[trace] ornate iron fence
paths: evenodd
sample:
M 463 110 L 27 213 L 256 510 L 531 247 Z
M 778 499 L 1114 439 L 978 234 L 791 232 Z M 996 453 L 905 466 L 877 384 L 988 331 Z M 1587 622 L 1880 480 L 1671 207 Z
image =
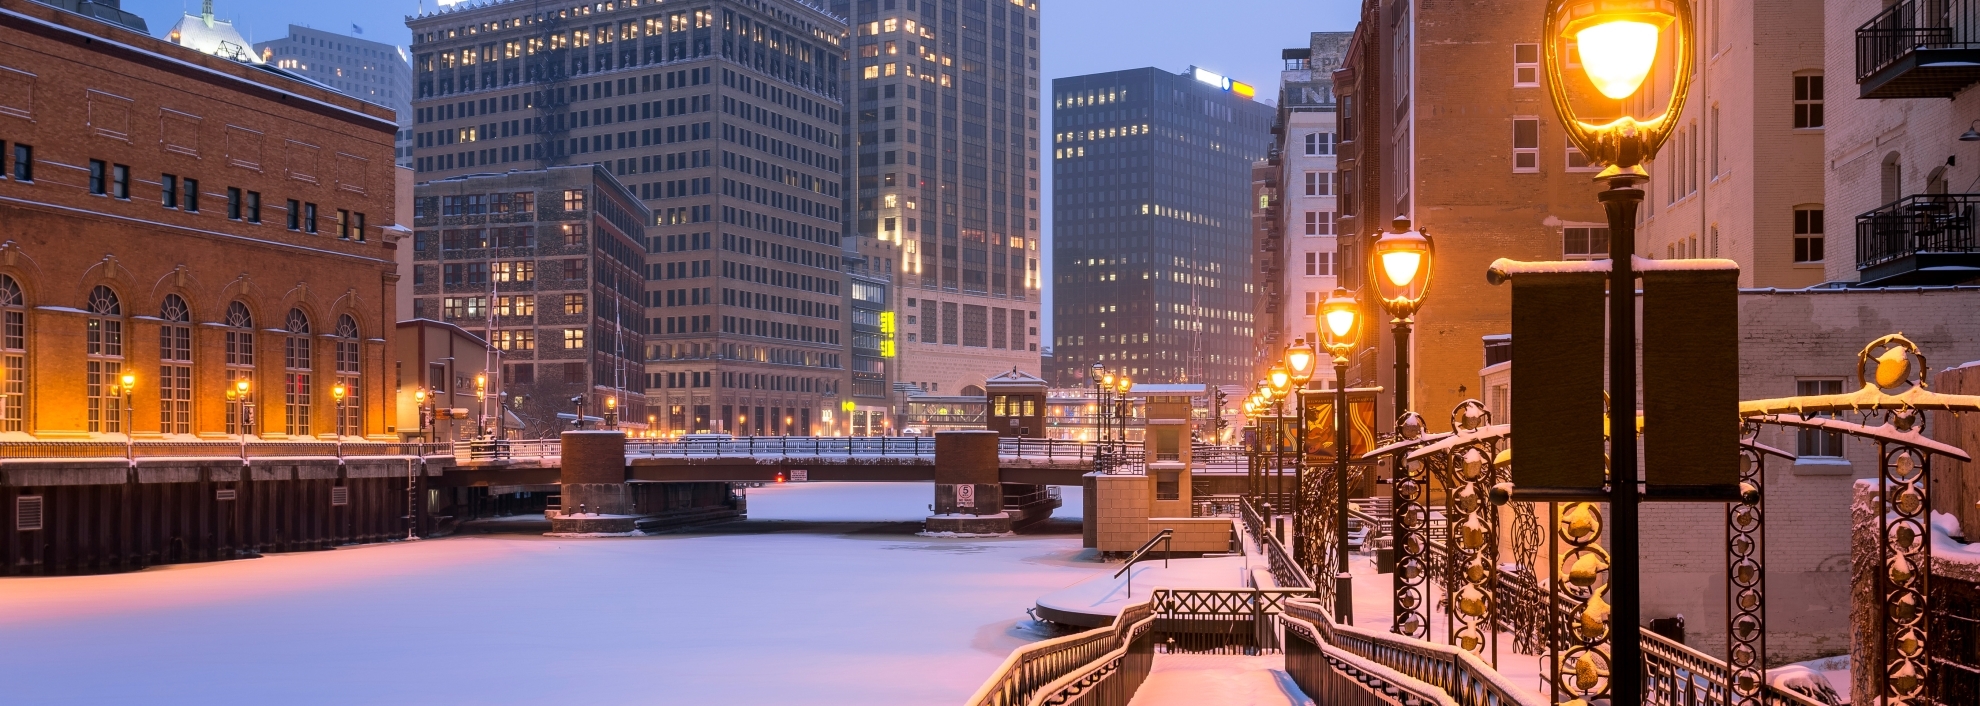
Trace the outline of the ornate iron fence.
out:
M 1455 704 L 1459 706 L 1539 706 L 1548 702 L 1537 694 L 1517 686 L 1476 655 L 1461 648 L 1370 630 L 1332 624 L 1329 612 L 1315 601 L 1293 601 L 1288 604 L 1282 622 L 1305 630 L 1288 627 L 1286 640 L 1307 639 L 1333 647 L 1406 677 L 1442 693 L 1420 692 L 1411 696 L 1421 703 Z M 1319 680 L 1309 672 L 1310 661 L 1301 659 L 1299 665 L 1289 656 L 1287 670 L 1302 669 L 1306 679 Z M 1295 681 L 1304 684 L 1302 674 L 1293 674 Z M 1400 691 L 1405 686 L 1387 680 Z

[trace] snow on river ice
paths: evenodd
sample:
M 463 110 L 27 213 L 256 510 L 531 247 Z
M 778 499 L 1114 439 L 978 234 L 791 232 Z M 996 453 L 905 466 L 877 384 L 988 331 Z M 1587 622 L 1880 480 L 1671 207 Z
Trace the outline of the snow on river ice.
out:
M 928 484 L 794 484 L 750 490 L 751 519 L 690 533 L 619 539 L 561 539 L 522 535 L 484 535 L 275 555 L 255 560 L 172 566 L 119 575 L 0 579 L 0 671 L 9 704 L 545 704 L 936 704 L 961 702 L 1018 646 L 1037 638 L 1024 612 L 1036 598 L 1110 567 L 1082 559 L 1077 533 L 962 540 L 913 537 L 932 495 Z M 1069 487 L 1061 518 L 1079 513 L 1078 489 Z

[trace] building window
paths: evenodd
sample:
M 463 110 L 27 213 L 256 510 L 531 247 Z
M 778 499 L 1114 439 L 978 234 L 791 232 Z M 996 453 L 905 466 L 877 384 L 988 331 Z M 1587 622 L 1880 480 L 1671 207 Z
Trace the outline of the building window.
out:
M 25 331 L 26 309 L 20 284 L 8 275 L 0 274 L 0 431 L 23 432 L 24 412 L 27 403 Z
M 563 307 L 565 315 L 581 315 L 585 313 L 585 295 L 581 294 L 565 294 L 563 297 Z
M 567 350 L 574 350 L 583 349 L 585 345 L 585 329 L 563 329 L 563 348 Z
M 337 417 L 337 432 L 338 436 L 363 434 L 360 368 L 360 339 L 358 327 L 353 317 L 344 314 L 339 319 L 333 344 L 335 348 L 335 368 L 338 382 L 344 386 L 345 395 L 339 406 Z
M 192 352 L 189 308 L 184 300 L 176 294 L 167 294 L 160 309 L 159 348 L 160 370 L 157 386 L 160 409 L 160 432 L 164 434 L 192 434 L 190 410 L 192 390 Z
M 188 212 L 199 212 L 199 199 L 198 180 L 190 178 L 183 179 L 182 208 Z
M 1308 291 L 1304 293 L 1304 315 L 1310 317 L 1316 315 L 1317 307 L 1319 303 L 1319 293 L 1315 291 Z
M 1536 44 L 1514 44 L 1514 87 L 1536 87 L 1540 85 L 1539 79 L 1540 67 L 1540 46 Z
M 571 281 L 582 281 L 585 277 L 585 271 L 584 262 L 581 260 L 564 260 L 564 279 Z
M 582 190 L 565 190 L 563 194 L 564 210 L 568 212 L 583 211 L 585 208 L 585 192 Z
M 120 433 L 124 432 L 122 396 L 119 392 L 123 362 L 121 305 L 115 292 L 100 284 L 92 289 L 87 302 L 86 339 L 86 388 L 89 431 L 99 433 Z
M 562 230 L 564 238 L 564 244 L 568 247 L 577 247 L 583 245 L 586 233 L 586 229 L 585 224 L 579 223 L 570 223 L 562 225 Z
M 1305 211 L 1305 234 L 1311 236 L 1335 235 L 1336 213 L 1331 211 Z
M 301 209 L 300 202 L 293 199 L 286 200 L 286 227 L 290 230 L 301 230 Z
M 1591 163 L 1579 149 L 1569 145 L 1566 149 L 1566 170 L 1570 172 L 1595 172 L 1600 171 L 1602 165 Z
M 237 187 L 228 187 L 226 192 L 228 197 L 227 210 L 227 217 L 232 220 L 241 220 L 243 211 L 243 195 L 241 190 Z
M 527 317 L 534 316 L 535 299 L 532 295 L 500 296 L 497 301 L 497 315 L 505 317 Z
M 1305 173 L 1305 196 L 1332 196 L 1334 192 L 1333 187 L 1333 172 L 1311 171 Z
M 1819 263 L 1825 259 L 1824 226 L 1824 209 L 1819 206 L 1802 206 L 1794 208 L 1794 262 L 1799 263 Z
M 1305 151 L 1306 156 L 1325 156 L 1335 154 L 1336 136 L 1331 132 L 1314 132 L 1304 135 Z
M 242 302 L 236 301 L 229 304 L 225 325 L 225 370 L 227 383 L 230 387 L 243 378 L 252 381 L 254 375 L 254 322 L 248 308 Z M 226 417 L 227 434 L 252 433 L 252 417 L 244 418 L 242 400 L 228 398 Z
M 313 234 L 318 233 L 317 214 L 317 205 L 313 203 L 305 203 L 303 206 L 303 231 Z
M 1590 227 L 1563 227 L 1563 256 L 1567 259 L 1594 259 L 1607 258 L 1610 254 L 1608 227 Z
M 1531 173 L 1539 171 L 1539 120 L 1535 118 L 1513 118 L 1513 171 L 1520 173 Z
M 1305 252 L 1305 276 L 1334 276 L 1334 257 L 1335 253 L 1323 251 Z
M 307 316 L 298 309 L 290 309 L 285 324 L 284 351 L 284 398 L 286 418 L 285 432 L 291 437 L 308 437 L 311 433 L 312 375 L 313 371 L 310 326 Z
M 499 262 L 494 264 L 494 273 L 495 281 L 503 283 L 516 282 L 529 282 L 534 280 L 534 261 L 516 261 L 512 262 Z
M 104 161 L 91 159 L 89 163 L 88 188 L 90 193 L 94 195 L 105 195 L 107 191 L 107 166 Z
M 1794 129 L 1819 128 L 1824 127 L 1823 102 L 1823 75 L 1819 74 L 1793 76 Z
M 1842 457 L 1844 453 L 1843 441 L 1844 436 L 1841 431 L 1818 429 L 1799 429 L 1797 433 L 1797 457 Z M 1839 379 L 1796 380 L 1797 396 L 1841 394 L 1843 390 L 1843 381 Z M 1826 413 L 1812 413 L 1808 416 L 1832 416 Z
M 34 161 L 33 150 L 31 146 L 16 143 L 14 147 L 14 178 L 19 181 L 32 181 Z
M 161 177 L 161 201 L 163 206 L 167 208 L 176 208 L 178 204 L 179 185 L 177 176 L 164 173 Z
M 129 199 L 130 169 L 125 165 L 117 164 L 112 166 L 112 174 L 111 195 L 116 198 Z

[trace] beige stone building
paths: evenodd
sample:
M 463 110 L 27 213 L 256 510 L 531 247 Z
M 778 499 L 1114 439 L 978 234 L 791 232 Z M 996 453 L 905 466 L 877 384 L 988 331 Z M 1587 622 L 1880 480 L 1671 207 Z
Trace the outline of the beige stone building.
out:
M 1972 132 L 1980 115 L 1980 63 L 1980 29 L 1972 25 L 1971 5 L 1955 5 L 1967 13 L 1957 27 L 1920 9 L 1938 5 L 1911 3 L 1888 4 L 1872 0 L 1827 0 L 1823 7 L 1826 70 L 1836 89 L 1827 105 L 1823 171 L 1832 231 L 1824 264 L 1827 280 L 1887 285 L 1933 285 L 1975 281 L 1980 254 L 1975 247 L 1975 191 L 1980 189 L 1980 132 Z
M 1827 217 L 1821 168 L 1826 112 L 1824 45 L 1817 39 L 1824 19 L 1820 2 L 1793 0 L 1776 4 L 1695 2 L 1698 66 L 1677 131 L 1646 167 L 1652 175 L 1640 213 L 1636 252 L 1649 258 L 1727 258 L 1741 265 L 1740 286 L 1801 288 L 1833 279 L 1824 268 L 1837 254 L 1837 241 L 1848 237 L 1846 217 Z M 1849 100 L 1845 83 L 1835 100 Z
M 1285 332 L 1276 341 L 1275 350 L 1298 340 L 1315 338 L 1317 308 L 1339 283 L 1338 230 L 1340 181 L 1335 151 L 1338 143 L 1337 104 L 1333 86 L 1333 69 L 1340 66 L 1351 32 L 1313 32 L 1308 47 L 1284 50 L 1277 120 L 1274 127 L 1276 141 L 1278 217 L 1276 221 L 1280 261 L 1278 289 L 1285 303 L 1277 311 L 1273 329 Z M 1334 373 L 1332 367 L 1324 365 L 1315 370 L 1310 385 L 1316 389 L 1330 388 Z M 1260 350 L 1261 358 L 1275 358 L 1272 351 Z

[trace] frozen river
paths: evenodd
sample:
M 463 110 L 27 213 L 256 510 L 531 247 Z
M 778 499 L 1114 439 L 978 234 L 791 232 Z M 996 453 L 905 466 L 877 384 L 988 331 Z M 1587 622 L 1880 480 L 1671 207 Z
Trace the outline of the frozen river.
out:
M 9 704 L 587 704 L 940 704 L 961 702 L 1017 646 L 1034 639 L 1024 612 L 1038 596 L 1105 569 L 1081 559 L 1077 533 L 984 540 L 928 539 L 912 535 L 932 496 L 928 484 L 793 484 L 750 491 L 751 520 L 697 533 L 621 539 L 562 539 L 517 535 L 474 536 L 277 555 L 255 560 L 175 566 L 110 576 L 0 579 L 0 672 Z M 1071 487 L 1059 516 L 1078 515 L 1078 489 Z

